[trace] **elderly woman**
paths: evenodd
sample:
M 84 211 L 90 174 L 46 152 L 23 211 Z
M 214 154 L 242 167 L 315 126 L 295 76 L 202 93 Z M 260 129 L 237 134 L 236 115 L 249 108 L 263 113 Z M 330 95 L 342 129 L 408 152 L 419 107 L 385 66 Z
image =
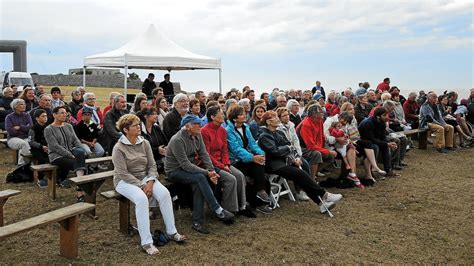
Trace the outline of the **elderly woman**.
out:
M 154 159 L 156 163 L 157 169 L 159 173 L 164 173 L 164 159 L 168 143 L 168 140 L 157 123 L 158 119 L 158 115 L 157 110 L 154 106 L 150 108 L 146 108 L 141 111 L 137 114 L 141 121 L 141 127 L 142 135 L 150 144 L 153 154 Z M 167 99 L 163 98 L 165 101 Z
M 83 101 L 81 91 L 78 89 L 77 89 L 71 92 L 71 101 L 68 105 L 71 111 L 72 116 L 77 119 L 77 114 L 83 107 Z
M 99 129 L 103 128 L 104 118 L 99 106 L 96 105 L 96 97 L 94 93 L 88 92 L 83 95 L 84 103 L 84 105 L 82 109 L 78 111 L 77 116 L 77 120 L 79 123 L 82 119 L 82 111 L 85 110 L 91 110 L 92 112 L 92 121 L 97 125 Z
M 157 118 L 157 122 L 161 129 L 162 131 L 163 129 L 163 121 L 165 117 L 169 112 L 169 107 L 168 102 L 165 97 L 161 97 L 157 98 L 155 106 L 157 110 L 158 115 Z
M 261 130 L 261 119 L 266 110 L 264 106 L 262 105 L 256 105 L 252 113 L 251 123 L 250 121 L 249 126 L 249 127 L 253 137 L 255 138 L 253 139 L 258 139 L 259 136 L 262 131 Z
M 214 106 L 207 109 L 207 114 L 208 123 L 202 128 L 201 132 L 206 149 L 217 172 L 220 176 L 219 182 L 221 183 L 223 196 L 222 201 L 223 208 L 238 214 L 251 218 L 256 217 L 254 213 L 247 208 L 246 193 L 246 179 L 242 172 L 230 164 L 227 141 L 227 131 L 221 126 L 224 122 L 224 114 L 219 106 Z
M 471 140 L 470 133 L 469 131 L 465 132 L 457 121 L 453 114 L 451 106 L 448 106 L 448 95 L 444 94 L 445 95 L 440 95 L 438 98 L 438 104 L 437 106 L 442 116 L 446 123 L 454 127 L 454 131 L 458 134 L 460 146 L 464 147 L 469 144 Z
M 246 122 L 249 123 L 252 117 L 251 108 L 251 104 L 249 99 L 248 98 L 244 98 L 238 101 L 239 106 L 243 107 L 246 119 Z
M 24 100 L 20 99 L 14 99 L 11 103 L 11 108 L 15 111 L 6 116 L 5 123 L 5 127 L 8 134 L 8 138 L 7 143 L 8 147 L 14 150 L 19 150 L 18 165 L 22 165 L 28 163 L 29 159 L 23 156 L 30 155 L 30 147 L 28 141 L 28 135 L 29 131 L 33 124 L 31 117 L 25 110 L 26 108 Z
M 75 171 L 77 176 L 81 176 L 85 174 L 85 165 L 86 151 L 81 147 L 81 143 L 75 133 L 73 126 L 65 121 L 67 114 L 65 106 L 58 106 L 53 109 L 54 122 L 45 128 L 44 133 L 48 147 L 48 155 L 50 163 L 58 166 L 57 180 L 61 187 L 70 187 L 69 182 L 67 178 L 68 173 L 71 169 Z
M 403 104 L 403 110 L 406 118 L 407 124 L 408 122 L 413 129 L 418 128 L 419 124 L 419 111 L 420 107 L 416 101 L 417 95 L 415 92 L 410 92 L 407 99 Z
M 292 123 L 293 123 L 296 128 L 302 120 L 302 119 L 299 113 L 300 109 L 300 105 L 299 102 L 293 99 L 290 99 L 287 103 L 286 108 L 289 112 L 289 118 Z
M 31 111 L 31 110 L 39 105 L 34 93 L 34 91 L 32 87 L 27 87 L 27 88 L 23 90 L 19 97 L 19 98 L 24 100 L 25 101 L 26 109 L 27 112 Z
M 270 203 L 270 199 L 266 191 L 265 166 L 265 158 L 263 150 L 258 146 L 249 129 L 249 126 L 245 123 L 246 119 L 244 108 L 238 105 L 233 105 L 227 112 L 228 121 L 226 131 L 227 129 L 227 140 L 231 164 L 253 180 L 254 184 L 252 188 L 254 191 L 254 197 L 248 197 L 250 203 L 256 206 L 255 197 L 266 203 Z M 263 213 L 268 214 L 272 212 L 268 206 L 264 205 L 260 205 L 256 209 Z
M 141 124 L 140 120 L 136 115 L 130 114 L 126 114 L 120 118 L 116 125 L 123 134 L 113 149 L 112 160 L 115 168 L 114 183 L 116 191 L 134 203 L 138 229 L 143 250 L 150 255 L 158 255 L 159 251 L 153 244 L 153 240 L 150 231 L 149 208 L 151 199 L 158 201 L 166 229 L 166 232 L 169 238 L 177 242 L 181 242 L 185 240 L 186 236 L 178 234 L 175 224 L 173 211 L 172 200 L 169 192 L 158 180 L 158 175 L 152 149 L 149 142 L 140 136 L 141 130 Z
M 276 112 L 272 111 L 267 111 L 262 118 L 262 122 L 265 126 L 262 134 L 259 139 L 259 146 L 265 151 L 266 163 L 265 167 L 267 172 L 279 175 L 287 179 L 292 180 L 302 188 L 313 201 L 320 206 L 320 212 L 325 213 L 329 209 L 333 208 L 336 203 L 342 199 L 342 194 L 334 194 L 327 192 L 319 186 L 313 178 L 305 171 L 301 169 L 302 164 L 302 160 L 283 133 L 277 129 L 281 125 Z

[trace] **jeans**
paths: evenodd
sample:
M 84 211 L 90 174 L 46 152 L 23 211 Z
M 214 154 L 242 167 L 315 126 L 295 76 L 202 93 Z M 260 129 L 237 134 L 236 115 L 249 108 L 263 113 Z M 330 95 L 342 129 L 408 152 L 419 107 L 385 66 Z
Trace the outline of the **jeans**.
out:
M 204 220 L 204 200 L 206 201 L 210 209 L 215 213 L 221 207 L 217 201 L 215 197 L 208 181 L 208 177 L 202 173 L 194 173 L 186 171 L 180 169 L 168 173 L 168 180 L 174 183 L 191 184 L 193 192 L 193 210 L 192 217 L 193 223 L 203 224 Z
M 101 144 L 97 142 L 96 143 L 93 150 L 91 150 L 91 149 L 88 145 L 84 144 L 80 144 L 81 148 L 82 148 L 87 152 L 85 153 L 90 157 L 98 158 L 103 156 L 105 152 Z M 94 154 L 94 156 L 90 156 L 93 154 Z
M 149 200 L 143 190 L 137 186 L 129 184 L 122 180 L 115 187 L 116 191 L 128 199 L 135 204 L 135 213 L 137 224 L 142 246 L 153 243 L 153 240 L 150 231 L 149 208 Z M 177 233 L 177 230 L 175 226 L 175 222 L 171 197 L 169 191 L 160 182 L 156 181 L 155 182 L 152 190 L 153 198 L 157 200 L 159 204 L 159 206 L 166 229 L 167 234 L 170 235 Z
M 73 160 L 73 158 L 63 157 L 57 159 L 51 162 L 51 164 L 56 165 L 58 166 L 57 179 L 58 182 L 62 181 L 66 179 L 69 171 L 74 170 L 74 171 L 81 170 L 86 170 L 85 164 L 86 152 L 84 149 L 77 147 L 72 150 L 72 152 L 75 157 Z

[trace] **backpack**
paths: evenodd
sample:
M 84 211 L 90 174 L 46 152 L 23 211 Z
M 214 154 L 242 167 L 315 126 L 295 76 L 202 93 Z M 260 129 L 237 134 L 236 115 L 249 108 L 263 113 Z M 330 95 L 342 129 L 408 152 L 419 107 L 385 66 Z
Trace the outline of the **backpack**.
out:
M 32 182 L 33 180 L 33 173 L 31 169 L 30 170 L 31 162 L 27 164 L 21 165 L 11 172 L 7 174 L 6 178 L 6 182 L 9 183 L 13 183 Z

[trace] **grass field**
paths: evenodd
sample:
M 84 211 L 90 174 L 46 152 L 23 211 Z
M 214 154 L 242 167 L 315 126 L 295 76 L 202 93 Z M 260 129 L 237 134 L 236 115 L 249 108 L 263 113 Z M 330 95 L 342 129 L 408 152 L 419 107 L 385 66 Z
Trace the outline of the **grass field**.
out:
M 162 254 L 156 257 L 150 257 L 144 254 L 139 247 L 138 236 L 125 236 L 118 232 L 118 203 L 114 200 L 106 201 L 98 195 L 97 206 L 98 221 L 85 216 L 80 218 L 79 258 L 72 260 L 59 257 L 59 225 L 55 224 L 14 236 L 0 242 L 0 264 L 178 264 L 321 264 L 380 264 L 443 264 L 474 265 L 474 148 L 457 150 L 448 154 L 438 154 L 431 146 L 426 150 L 413 150 L 408 153 L 406 160 L 410 165 L 401 173 L 402 177 L 379 181 L 375 186 L 364 189 L 328 190 L 344 194 L 344 199 L 334 210 L 335 218 L 330 218 L 320 214 L 316 205 L 310 202 L 290 202 L 284 196 L 280 207 L 271 215 L 258 215 L 257 219 L 238 218 L 236 224 L 231 226 L 223 225 L 207 212 L 207 221 L 211 235 L 201 235 L 191 229 L 191 213 L 189 209 L 175 210 L 176 225 L 179 231 L 190 238 L 186 244 L 180 245 L 172 243 L 160 248 Z M 52 202 L 46 191 L 31 183 L 19 184 L 4 183 L 6 174 L 14 168 L 8 150 L 2 146 L 0 150 L 0 190 L 15 189 L 22 191 L 20 195 L 11 198 L 5 205 L 5 223 L 9 224 L 75 203 L 74 188 L 68 189 L 58 188 L 58 199 Z M 87 88 L 96 93 L 100 108 L 108 105 L 108 94 L 112 91 L 122 92 L 122 89 L 98 88 Z M 157 228 L 164 229 L 162 219 L 152 220 L 152 230 Z M 111 180 L 107 180 L 98 192 L 114 189 Z M 76 87 L 62 87 L 67 96 Z

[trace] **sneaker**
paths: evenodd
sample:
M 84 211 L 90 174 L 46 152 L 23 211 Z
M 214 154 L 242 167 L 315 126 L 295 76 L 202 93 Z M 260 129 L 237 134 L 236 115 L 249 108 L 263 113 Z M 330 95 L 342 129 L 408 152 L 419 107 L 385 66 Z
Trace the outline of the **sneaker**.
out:
M 256 211 L 259 211 L 260 213 L 267 214 L 272 214 L 273 210 L 267 205 L 262 205 L 257 207 L 256 206 Z
M 449 152 L 445 149 L 441 148 L 440 148 L 435 149 L 440 153 L 443 153 L 444 154 Z
M 108 166 L 105 164 L 98 164 L 98 170 L 103 171 L 107 171 L 108 170 Z
M 192 225 L 192 229 L 200 233 L 204 234 L 208 234 L 210 233 L 204 225 L 197 223 L 193 223 Z
M 335 194 L 328 192 L 326 192 L 326 198 L 323 200 L 326 202 L 331 202 L 336 203 L 340 201 L 343 197 L 343 195 L 341 194 Z
M 240 216 L 244 216 L 248 218 L 256 218 L 256 214 L 249 209 L 250 208 L 244 208 L 246 209 L 239 210 L 237 214 Z
M 48 184 L 47 180 L 45 179 L 41 179 L 43 180 L 39 180 L 37 183 L 37 184 L 39 187 L 40 188 L 47 188 Z
M 71 182 L 67 179 L 63 180 L 59 185 L 60 187 L 65 188 L 70 188 L 71 186 Z
M 234 221 L 234 217 L 236 216 L 230 212 L 224 209 L 222 209 L 224 210 L 220 212 L 222 213 L 217 214 L 217 217 L 222 221 L 225 223 L 233 223 Z
M 306 191 L 301 191 L 303 190 L 299 191 L 300 192 L 296 193 L 296 199 L 298 199 L 300 201 L 309 201 L 310 199 L 305 192 Z
M 270 198 L 267 193 L 263 190 L 262 190 L 258 192 L 257 191 L 256 197 L 262 201 L 268 203 L 272 202 L 271 201 Z
M 336 204 L 334 202 L 324 201 L 319 204 L 320 210 L 321 213 L 323 214 L 327 212 L 327 208 L 328 209 L 330 210 L 334 208 Z
M 323 177 L 327 175 L 321 172 L 317 172 L 317 177 Z

